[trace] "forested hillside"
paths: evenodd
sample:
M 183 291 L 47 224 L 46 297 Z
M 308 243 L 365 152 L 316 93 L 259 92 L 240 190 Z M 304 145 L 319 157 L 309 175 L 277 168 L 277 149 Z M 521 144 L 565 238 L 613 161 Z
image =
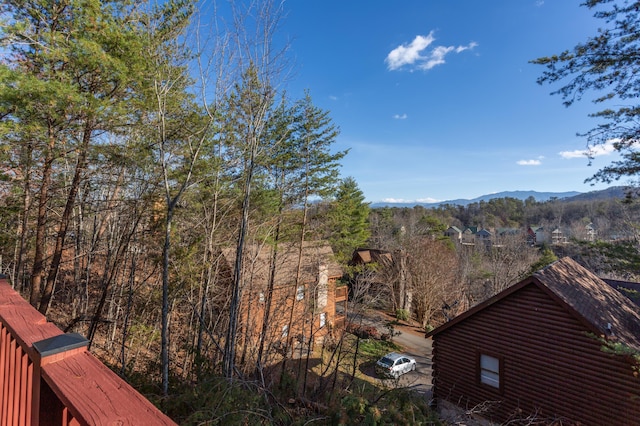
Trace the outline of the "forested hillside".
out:
M 437 219 L 441 224 L 463 228 L 469 226 L 488 229 L 513 228 L 525 230 L 530 226 L 550 228 L 560 227 L 579 238 L 582 227 L 590 223 L 594 225 L 601 239 L 609 240 L 625 235 L 632 235 L 640 210 L 637 204 L 624 197 L 624 191 L 616 190 L 618 197 L 611 197 L 607 194 L 586 193 L 576 197 L 539 202 L 531 197 L 525 200 L 513 198 L 498 198 L 485 202 L 472 203 L 466 206 L 448 204 L 432 208 L 418 206 L 411 208 L 382 208 L 374 209 L 371 218 L 373 238 L 384 240 L 384 235 L 403 225 L 407 231 L 420 233 L 427 222 L 427 218 Z
M 328 111 L 316 106 L 311 93 L 292 99 L 285 89 L 290 73 L 286 45 L 276 32 L 283 12 L 279 3 L 270 1 L 235 4 L 228 20 L 215 17 L 204 27 L 196 3 L 186 0 L 164 2 L 7 0 L 2 5 L 0 80 L 0 271 L 33 306 L 63 330 L 86 335 L 92 351 L 179 422 L 186 424 L 427 424 L 434 419 L 425 397 L 364 377 L 362 365 L 369 366 L 383 353 L 395 350 L 393 328 L 378 339 L 362 324 L 350 324 L 351 314 L 378 308 L 427 330 L 509 286 L 562 254 L 573 254 L 599 272 L 622 278 L 636 278 L 638 205 L 617 199 L 542 202 L 504 198 L 458 206 L 371 209 L 355 179 L 339 174 L 346 151 L 335 148 L 339 129 Z M 498 243 L 461 246 L 443 234 L 449 226 L 484 228 L 502 237 Z M 553 246 L 531 245 L 524 236 L 528 226 L 563 229 L 568 244 Z M 389 262 L 354 264 L 353 251 L 365 247 L 389 254 Z M 578 245 L 588 224 L 597 229 L 598 240 Z
M 299 297 L 307 261 L 302 249 L 310 242 L 331 241 L 338 257 L 348 258 L 353 247 L 366 243 L 368 207 L 354 179 L 339 177 L 338 168 L 345 153 L 333 147 L 338 131 L 327 112 L 315 106 L 310 94 L 291 100 L 283 89 L 286 47 L 273 42 L 282 9 L 270 1 L 234 8 L 232 19 L 200 28 L 197 6 L 189 1 L 132 4 L 128 2 L 84 2 L 76 8 L 61 2 L 5 2 L 2 21 L 3 59 L 0 69 L 0 270 L 37 309 L 64 330 L 80 332 L 90 340 L 90 348 L 120 374 L 160 401 L 163 409 L 179 421 L 189 423 L 226 417 L 231 422 L 239 399 L 248 411 L 237 415 L 238 421 L 253 423 L 250 419 L 272 423 L 275 417 L 292 415 L 274 399 L 274 383 L 281 383 L 284 400 L 312 392 L 326 404 L 341 402 L 324 396 L 350 377 L 331 379 L 348 350 L 333 343 L 334 362 L 321 368 L 322 383 L 294 379 L 302 364 L 286 364 L 297 336 L 292 332 L 272 337 L 267 314 L 252 316 L 244 301 L 252 285 L 251 270 L 255 246 L 272 248 L 268 288 L 258 296 L 267 305 L 280 287 L 296 296 L 292 305 L 272 301 L 294 323 L 294 311 L 319 319 L 312 305 L 294 303 Z M 297 271 L 284 282 L 273 282 L 279 274 L 278 249 L 296 246 Z M 259 349 L 246 344 L 248 329 L 261 331 Z M 282 363 L 276 370 L 271 360 L 278 354 Z M 252 325 L 263 319 L 264 327 Z
M 419 206 L 411 208 L 378 208 L 371 211 L 370 218 L 371 234 L 370 247 L 388 253 L 394 260 L 389 262 L 377 262 L 378 277 L 369 281 L 382 281 L 382 308 L 394 311 L 401 310 L 409 312 L 427 329 L 438 325 L 452 316 L 486 299 L 538 269 L 563 256 L 571 256 L 601 276 L 626 280 L 638 280 L 638 228 L 640 209 L 637 202 L 625 197 L 610 197 L 608 193 L 601 197 L 584 197 L 538 202 L 532 199 L 499 198 L 463 206 L 445 205 L 429 209 Z M 362 281 L 366 275 L 358 275 Z M 551 238 L 552 234 L 562 238 Z

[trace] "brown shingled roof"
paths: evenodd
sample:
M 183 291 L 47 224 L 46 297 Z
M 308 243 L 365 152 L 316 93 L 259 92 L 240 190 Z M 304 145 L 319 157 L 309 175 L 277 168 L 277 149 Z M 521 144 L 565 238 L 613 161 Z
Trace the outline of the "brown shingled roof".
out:
M 300 283 L 311 283 L 317 281 L 320 265 L 327 265 L 329 278 L 340 278 L 343 274 L 341 266 L 335 261 L 332 249 L 326 241 L 310 241 L 304 243 L 302 253 L 301 274 Z M 254 288 L 266 288 L 269 275 L 269 267 L 273 252 L 273 247 L 266 244 L 259 245 L 255 244 L 250 244 L 245 247 L 245 258 L 243 263 L 244 277 L 245 282 L 250 279 Z M 298 261 L 300 250 L 300 245 L 291 243 L 279 243 L 278 248 L 276 275 L 276 286 L 286 285 L 294 282 L 298 265 Z M 223 255 L 232 270 L 235 259 L 236 249 L 231 247 L 222 250 Z
M 640 313 L 637 306 L 626 297 L 594 274 L 583 267 L 568 256 L 533 274 L 540 283 L 550 290 L 579 315 L 603 335 L 615 337 L 623 343 L 640 350 Z
M 500 293 L 465 312 L 427 334 L 426 338 L 449 328 L 528 285 L 536 285 L 543 290 L 569 311 L 589 329 L 597 334 L 613 338 L 636 350 L 640 350 L 640 312 L 637 306 L 617 290 L 570 258 L 566 257 L 557 261 L 522 281 L 506 289 Z

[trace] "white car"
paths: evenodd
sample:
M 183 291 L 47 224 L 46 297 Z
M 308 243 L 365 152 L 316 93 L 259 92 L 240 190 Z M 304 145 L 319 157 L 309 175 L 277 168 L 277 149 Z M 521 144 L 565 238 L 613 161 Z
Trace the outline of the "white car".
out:
M 393 352 L 384 356 L 377 361 L 375 368 L 377 373 L 388 377 L 397 378 L 404 374 L 416 370 L 416 363 L 415 359 L 406 355 Z

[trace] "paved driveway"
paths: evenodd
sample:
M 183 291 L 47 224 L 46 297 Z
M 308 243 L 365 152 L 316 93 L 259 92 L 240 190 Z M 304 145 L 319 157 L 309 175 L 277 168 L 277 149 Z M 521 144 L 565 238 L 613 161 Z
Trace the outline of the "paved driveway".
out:
M 402 353 L 405 353 L 415 358 L 417 363 L 417 367 L 415 371 L 407 373 L 398 379 L 398 386 L 405 387 L 419 393 L 424 394 L 426 398 L 431 398 L 432 378 L 432 362 L 431 358 L 432 350 L 432 340 L 424 338 L 424 333 L 419 328 L 403 324 L 396 326 L 396 330 L 399 334 L 393 338 L 394 342 L 402 347 Z M 365 324 L 376 327 L 382 333 L 389 332 L 384 326 L 388 321 L 394 319 L 384 314 L 377 312 L 372 312 L 365 315 L 362 319 Z M 383 379 L 393 384 L 394 379 Z M 373 371 L 365 373 L 374 375 Z

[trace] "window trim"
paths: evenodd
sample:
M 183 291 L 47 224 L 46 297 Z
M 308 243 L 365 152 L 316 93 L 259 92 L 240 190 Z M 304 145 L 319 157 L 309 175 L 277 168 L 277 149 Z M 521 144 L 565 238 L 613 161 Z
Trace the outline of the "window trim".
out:
M 498 354 L 487 351 L 476 350 L 476 383 L 485 389 L 494 391 L 502 394 L 504 390 L 504 382 L 505 378 L 504 373 L 504 357 Z M 482 368 L 482 357 L 484 356 L 498 361 L 498 371 L 496 372 L 486 369 L 486 370 L 497 374 L 498 386 L 495 386 L 482 380 L 482 374 L 485 369 Z

